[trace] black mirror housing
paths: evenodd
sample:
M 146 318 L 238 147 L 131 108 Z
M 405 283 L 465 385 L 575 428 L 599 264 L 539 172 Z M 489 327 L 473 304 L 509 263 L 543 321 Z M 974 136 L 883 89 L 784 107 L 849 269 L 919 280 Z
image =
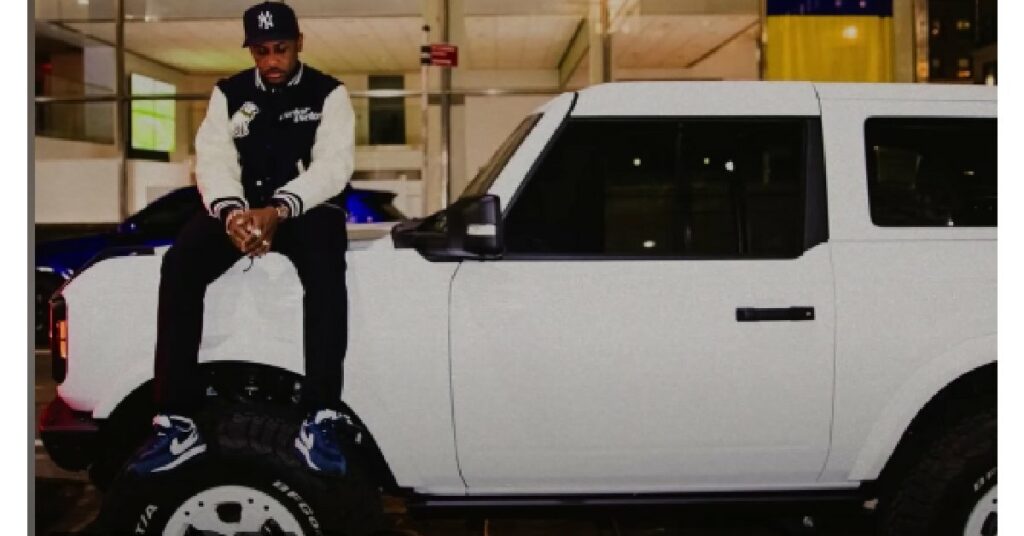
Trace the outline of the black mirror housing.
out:
M 392 237 L 396 248 L 414 248 L 430 261 L 455 261 L 468 259 L 489 260 L 501 258 L 504 251 L 503 232 L 499 198 L 492 194 L 460 199 L 445 209 L 423 220 L 416 220 L 400 224 L 392 229 Z

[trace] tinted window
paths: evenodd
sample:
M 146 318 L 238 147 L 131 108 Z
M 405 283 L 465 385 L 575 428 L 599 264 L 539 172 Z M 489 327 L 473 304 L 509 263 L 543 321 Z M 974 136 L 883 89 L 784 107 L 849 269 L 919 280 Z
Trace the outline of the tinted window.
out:
M 997 197 L 996 170 L 996 119 L 904 118 L 872 118 L 867 120 L 865 129 L 867 156 L 868 182 L 872 221 L 878 226 L 995 226 Z
M 508 213 L 505 232 L 509 253 L 639 256 L 794 257 L 803 250 L 803 218 L 804 120 L 681 120 L 604 119 L 569 121 Z
M 389 97 L 385 98 L 369 98 L 369 143 L 373 145 L 394 144 L 405 144 L 405 101 L 403 97 Z M 404 77 L 400 75 L 369 75 L 368 80 L 369 90 L 404 90 Z

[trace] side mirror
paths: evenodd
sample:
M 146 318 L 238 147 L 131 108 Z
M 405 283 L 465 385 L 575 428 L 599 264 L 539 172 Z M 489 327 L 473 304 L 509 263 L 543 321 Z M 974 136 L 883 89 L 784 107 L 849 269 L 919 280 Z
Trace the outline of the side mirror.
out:
M 499 198 L 493 195 L 482 195 L 458 200 L 447 208 L 425 219 L 405 222 L 392 228 L 392 237 L 396 248 L 415 248 L 429 260 L 446 261 L 470 259 L 484 260 L 499 259 L 504 252 L 503 233 Z

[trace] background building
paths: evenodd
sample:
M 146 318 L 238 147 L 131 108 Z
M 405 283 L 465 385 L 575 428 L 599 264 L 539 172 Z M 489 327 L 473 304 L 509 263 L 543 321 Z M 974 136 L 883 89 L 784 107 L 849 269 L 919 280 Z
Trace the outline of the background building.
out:
M 412 217 L 432 212 L 457 195 L 524 115 L 559 92 L 607 81 L 642 80 L 742 80 L 779 79 L 971 82 L 995 82 L 995 0 L 520 0 L 288 0 L 299 15 L 306 47 L 301 59 L 344 80 L 353 96 L 357 115 L 357 185 L 398 192 L 397 206 Z M 218 78 L 252 65 L 247 50 L 242 49 L 241 13 L 254 0 L 38 0 L 35 5 L 36 107 L 35 215 L 39 225 L 112 224 L 171 189 L 193 182 L 194 134 L 204 115 L 209 92 Z M 424 43 L 452 43 L 460 48 L 457 67 L 420 67 L 419 50 Z

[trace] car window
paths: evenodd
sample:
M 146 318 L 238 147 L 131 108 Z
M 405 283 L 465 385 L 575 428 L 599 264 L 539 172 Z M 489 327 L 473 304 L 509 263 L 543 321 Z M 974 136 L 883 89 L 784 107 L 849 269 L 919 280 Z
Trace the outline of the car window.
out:
M 806 120 L 665 119 L 571 119 L 509 210 L 505 226 L 506 248 L 511 254 L 649 257 L 795 257 L 804 250 L 804 154 Z
M 535 114 L 527 117 L 519 124 L 480 170 L 461 195 L 460 198 L 466 198 L 486 194 L 489 189 L 509 160 L 525 139 L 542 116 L 542 114 Z
M 962 118 L 875 118 L 866 120 L 865 131 L 868 185 L 872 222 L 879 226 L 955 227 L 960 226 L 997 226 L 996 119 Z

